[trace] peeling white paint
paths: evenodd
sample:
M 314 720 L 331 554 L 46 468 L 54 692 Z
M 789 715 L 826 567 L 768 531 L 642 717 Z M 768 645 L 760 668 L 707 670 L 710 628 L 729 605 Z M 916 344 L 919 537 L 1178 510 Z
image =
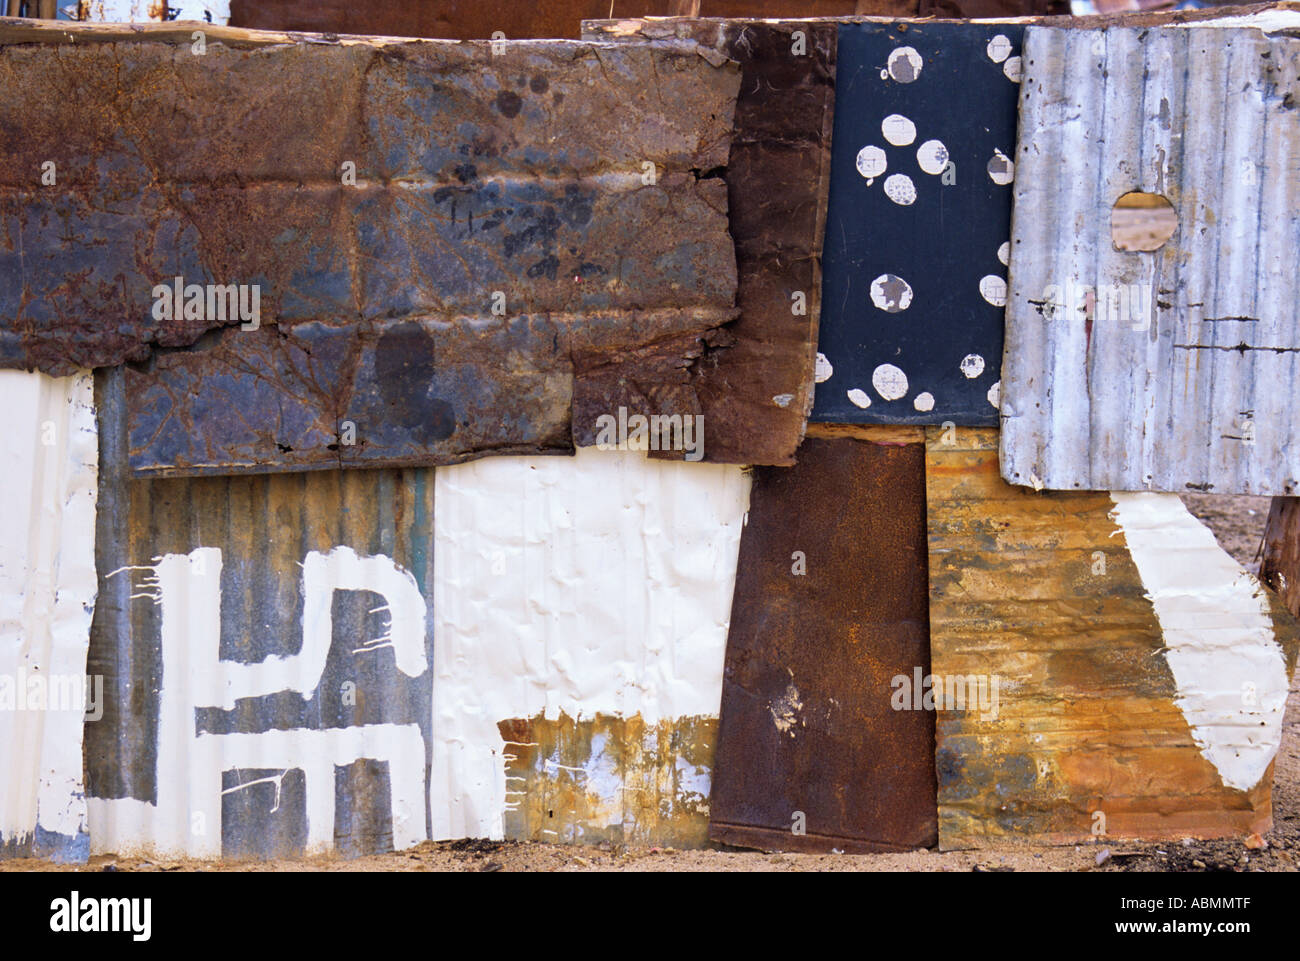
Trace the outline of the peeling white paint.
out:
M 823 354 L 818 351 L 815 361 L 814 377 L 815 383 L 822 383 L 829 379 L 833 374 L 834 369 L 828 358 Z
M 1176 702 L 1190 726 L 1193 739 L 1227 786 L 1247 791 L 1259 783 L 1280 746 L 1288 682 L 1283 651 L 1274 638 L 1272 621 L 1263 586 L 1218 545 L 1212 532 L 1186 510 L 1177 494 L 1112 492 L 1115 509 L 1111 515 L 1124 537 L 1163 632 L 1166 658 L 1178 689 Z
M 917 151 L 917 161 L 920 168 L 925 174 L 936 175 L 941 174 L 947 165 L 950 158 L 949 152 L 946 146 L 942 141 L 935 139 L 930 139 L 921 144 Z
M 1004 307 L 1006 303 L 1007 293 L 1007 284 L 1004 278 L 996 275 L 986 275 L 979 281 L 979 290 L 981 295 L 991 306 Z
M 98 451 L 93 404 L 93 379 L 89 371 L 63 378 L 16 371 L 0 371 L 0 401 L 6 414 L 6 428 L 0 435 L 0 504 L 5 512 L 4 533 L 0 540 L 0 674 L 12 679 L 35 676 L 64 679 L 85 678 L 91 618 L 97 590 L 94 554 Z M 23 844 L 40 830 L 37 853 L 63 860 L 81 860 L 88 852 L 82 776 L 82 710 L 0 710 L 0 842 Z
M 885 152 L 879 147 L 872 145 L 866 145 L 858 152 L 855 163 L 857 169 L 860 175 L 864 177 L 869 185 L 873 184 L 875 179 L 883 174 L 887 168 L 887 158 Z
M 876 367 L 873 372 L 872 379 L 873 386 L 882 399 L 889 401 L 900 399 L 907 394 L 909 387 L 905 372 L 896 366 L 889 364 L 883 364 Z
M 901 206 L 911 205 L 916 200 L 916 192 L 914 184 L 910 177 L 904 174 L 894 174 L 885 179 L 884 192 L 889 199 Z
M 871 407 L 871 401 L 869 396 L 866 392 L 859 388 L 854 388 L 847 391 L 846 395 L 850 402 L 860 408 L 865 409 Z
M 1007 60 L 1012 49 L 1012 43 L 1006 35 L 999 34 L 992 37 L 986 47 L 987 56 L 995 63 L 1002 63 Z
M 965 356 L 960 363 L 959 367 L 963 375 L 968 379 L 974 379 L 980 377 L 984 371 L 985 365 L 983 357 L 977 353 L 972 353 Z
M 916 126 L 909 118 L 900 114 L 891 114 L 883 119 L 881 127 L 883 137 L 891 144 L 895 146 L 907 146 L 913 143 L 916 137 Z
M 886 72 L 889 78 L 901 83 L 909 83 L 914 81 L 918 78 L 923 66 L 923 60 L 920 54 L 913 47 L 903 46 L 892 51 L 888 57 Z
M 501 837 L 507 801 L 504 743 L 496 725 L 509 718 L 640 714 L 647 724 L 694 715 L 717 717 L 720 705 L 723 663 L 741 529 L 748 505 L 749 479 L 740 467 L 650 460 L 636 453 L 579 448 L 575 457 L 505 457 L 485 459 L 436 470 L 432 812 L 434 838 Z
M 913 289 L 904 279 L 893 274 L 882 274 L 873 280 L 869 289 L 871 299 L 875 307 L 886 312 L 895 313 L 907 310 L 913 299 Z
M 933 409 L 935 401 L 933 395 L 928 392 L 921 392 L 914 398 L 913 403 L 914 408 L 920 412 L 927 412 Z

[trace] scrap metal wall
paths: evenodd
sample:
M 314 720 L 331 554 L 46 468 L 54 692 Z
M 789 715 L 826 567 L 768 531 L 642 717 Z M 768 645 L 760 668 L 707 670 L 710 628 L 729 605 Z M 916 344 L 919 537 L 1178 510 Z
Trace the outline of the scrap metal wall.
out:
M 0 504 L 5 512 L 4 535 L 0 542 L 0 772 L 0 856 L 36 856 L 62 861 L 85 860 L 88 844 L 81 756 L 83 721 L 87 731 L 96 725 L 94 685 L 86 686 L 87 637 L 96 595 L 93 536 L 96 504 L 96 431 L 89 371 L 57 379 L 38 373 L 0 371 L 0 395 L 5 403 L 6 427 L 0 440 Z

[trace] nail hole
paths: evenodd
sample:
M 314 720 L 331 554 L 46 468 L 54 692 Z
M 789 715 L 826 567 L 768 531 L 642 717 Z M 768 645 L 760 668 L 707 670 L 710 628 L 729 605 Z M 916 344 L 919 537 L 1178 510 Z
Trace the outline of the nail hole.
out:
M 1178 217 L 1170 201 L 1162 195 L 1138 191 L 1131 191 L 1121 196 L 1116 202 L 1111 213 L 1111 235 L 1114 248 L 1124 251 L 1154 251 L 1163 246 L 1172 236 L 1178 226 Z

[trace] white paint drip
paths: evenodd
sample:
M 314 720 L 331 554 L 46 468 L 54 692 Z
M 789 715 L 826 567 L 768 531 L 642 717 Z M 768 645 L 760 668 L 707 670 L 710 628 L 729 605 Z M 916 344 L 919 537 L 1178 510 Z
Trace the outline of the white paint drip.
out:
M 895 146 L 907 146 L 913 143 L 916 137 L 916 128 L 913 122 L 905 116 L 898 114 L 892 114 L 884 118 L 881 125 L 882 134 L 886 141 Z
M 97 591 L 94 550 L 98 449 L 93 403 L 93 379 L 89 370 L 65 378 L 8 370 L 0 372 L 0 398 L 8 423 L 0 438 L 0 501 L 6 513 L 4 536 L 0 538 L 0 675 L 84 679 L 92 613 Z M 30 838 L 38 827 L 65 840 L 57 855 L 75 857 L 87 830 L 82 781 L 82 712 L 73 710 L 0 711 L 0 744 L 3 748 L 0 782 L 0 839 L 21 843 Z
M 889 401 L 900 399 L 908 393 L 908 381 L 905 373 L 899 367 L 889 364 L 881 364 L 873 371 L 872 380 L 873 386 L 877 392 L 884 400 Z
M 859 408 L 865 409 L 871 407 L 871 401 L 869 395 L 864 391 L 858 388 L 853 388 L 846 392 L 849 401 Z
M 517 798 L 505 779 L 507 746 L 496 725 L 509 718 L 640 714 L 647 724 L 689 716 L 718 716 L 723 663 L 741 529 L 748 504 L 749 479 L 741 467 L 649 460 L 641 453 L 579 448 L 575 457 L 497 457 L 439 469 L 435 474 L 433 751 L 431 785 L 434 838 L 502 837 L 504 812 Z M 588 785 L 616 810 L 623 810 L 620 778 Z M 494 555 L 507 558 L 502 573 L 492 573 Z
M 1246 791 L 1258 785 L 1280 745 L 1288 682 L 1283 652 L 1275 639 L 1265 589 L 1218 545 L 1211 531 L 1187 511 L 1176 494 L 1112 492 L 1112 518 L 1124 536 L 1163 633 L 1166 658 L 1178 689 L 1176 702 L 1190 726 L 1193 739 L 1228 787 Z

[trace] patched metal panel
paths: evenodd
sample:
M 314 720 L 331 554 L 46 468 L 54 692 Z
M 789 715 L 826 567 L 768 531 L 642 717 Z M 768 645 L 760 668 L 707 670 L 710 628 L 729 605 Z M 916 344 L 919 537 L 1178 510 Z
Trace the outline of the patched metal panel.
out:
M 691 367 L 691 386 L 699 395 L 712 438 L 705 450 L 705 461 L 792 465 L 811 405 L 821 288 L 820 260 L 825 220 L 833 116 L 836 27 L 828 23 L 675 19 L 660 21 L 587 22 L 583 37 L 594 40 L 692 39 L 740 63 L 742 74 L 733 141 L 726 171 L 730 228 L 736 244 L 739 318 L 726 328 L 727 340 Z M 748 423 L 766 424 L 761 440 L 744 429 Z
M 1300 498 L 1274 498 L 1267 521 L 1260 571 L 1262 579 L 1279 594 L 1291 612 L 1300 618 Z
M 1210 25 L 1092 30 L 1027 28 L 1010 281 L 1003 374 L 1001 455 L 1003 477 L 1012 483 L 1053 489 L 1184 490 L 1277 495 L 1300 491 L 1300 425 L 1293 408 L 1300 363 L 1300 153 L 1300 44 L 1291 36 Z M 1155 252 L 1120 251 L 1111 241 L 1111 209 L 1122 194 L 1139 190 L 1167 197 L 1179 219 L 1172 238 Z M 1300 25 L 1300 13 L 1273 16 L 1273 26 Z
M 306 473 L 205 478 L 132 479 L 126 466 L 125 412 L 114 371 L 101 372 L 97 403 L 103 448 L 96 552 L 99 586 L 90 646 L 90 673 L 104 675 L 104 719 L 86 728 L 86 758 L 92 850 L 212 857 L 285 856 L 339 849 L 352 854 L 407 847 L 427 839 L 431 708 L 433 470 Z
M 1017 101 L 1020 89 L 1022 25 L 1014 23 L 846 23 L 840 25 L 833 157 L 826 236 L 824 297 L 813 420 L 838 423 L 995 424 L 1009 250 Z
M 1208 837 L 1268 830 L 1272 775 L 1300 630 L 1279 599 L 1229 557 L 1175 495 L 1150 493 L 1040 492 L 1006 484 L 998 474 L 996 430 L 931 428 L 926 431 L 932 688 L 949 698 L 936 704 L 940 844 L 947 848 L 978 846 L 1018 838 L 1068 842 L 1100 837 Z
M 809 437 L 800 449 L 797 467 L 757 469 L 743 538 L 728 640 L 709 836 L 716 841 L 768 849 L 855 852 L 910 849 L 936 842 L 933 714 L 893 704 L 900 677 L 907 683 L 929 671 L 925 526 L 924 447 L 915 431 L 895 427 L 891 440 Z
M 501 837 L 568 842 L 599 839 L 702 845 L 713 765 L 712 725 L 718 715 L 728 617 L 750 481 L 741 467 L 656 461 L 637 453 L 581 448 L 574 458 L 488 458 L 436 471 L 435 547 L 432 820 L 434 838 Z
M 85 861 L 89 851 L 81 759 L 83 719 L 92 730 L 102 708 L 102 690 L 87 673 L 86 660 L 92 608 L 95 602 L 94 523 L 96 500 L 96 431 L 89 371 L 58 379 L 35 373 L 0 371 L 0 401 L 6 414 L 6 428 L 0 440 L 0 500 L 6 515 L 0 546 L 0 773 L 0 857 L 39 857 L 62 861 Z
M 18 141 L 18 155 L 0 178 L 0 203 L 17 283 L 0 295 L 0 363 L 51 370 L 143 360 L 127 380 L 132 469 L 153 475 L 448 463 L 489 452 L 565 452 L 594 433 L 593 421 L 623 405 L 646 414 L 700 414 L 690 369 L 724 337 L 719 328 L 735 318 L 735 256 L 727 225 L 726 184 L 703 174 L 726 165 L 739 70 L 722 57 L 689 44 L 443 43 L 356 38 L 333 43 L 213 27 L 201 52 L 172 26 L 134 28 L 129 34 L 86 25 L 58 32 L 5 27 L 0 77 L 17 95 L 0 108 L 0 125 Z M 714 430 L 748 459 L 765 424 L 751 421 Z M 51 82 L 67 93 L 60 105 L 21 92 Z M 220 328 L 184 353 L 149 349 L 189 345 L 211 328 Z M 123 123 L 121 117 L 160 116 L 170 124 Z

